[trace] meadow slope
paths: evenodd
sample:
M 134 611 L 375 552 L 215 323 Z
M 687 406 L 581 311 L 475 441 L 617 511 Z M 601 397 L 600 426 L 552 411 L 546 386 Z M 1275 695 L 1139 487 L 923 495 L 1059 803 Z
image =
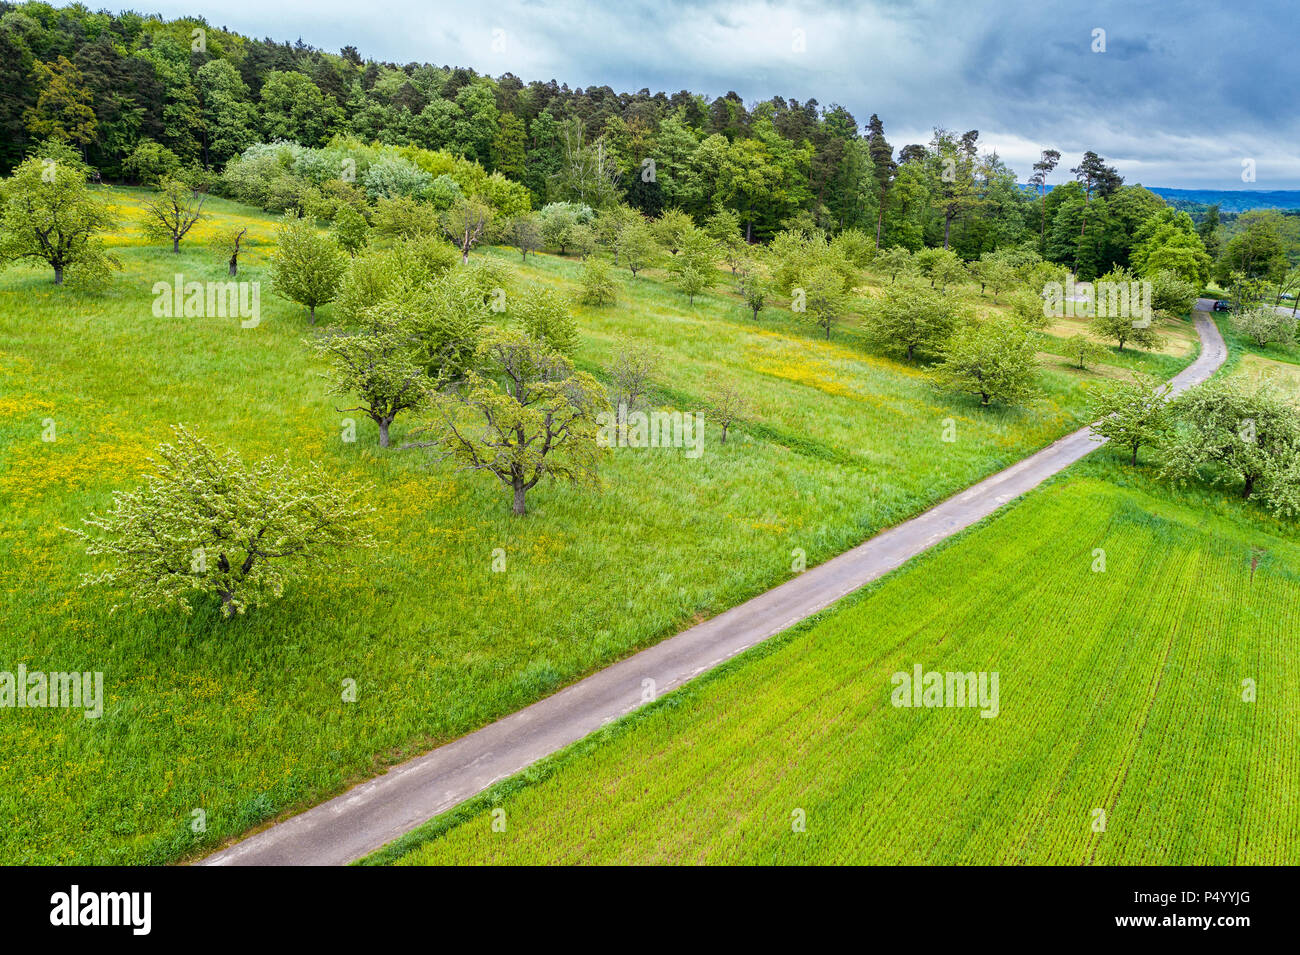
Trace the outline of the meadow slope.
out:
M 340 413 L 302 339 L 313 335 L 302 309 L 272 296 L 264 267 L 275 219 L 248 207 L 216 199 L 177 256 L 142 239 L 137 190 L 111 190 L 124 221 L 111 243 L 126 270 L 101 298 L 51 286 L 47 273 L 13 268 L 0 280 L 0 666 L 105 672 L 107 707 L 102 720 L 54 711 L 12 713 L 2 722 L 0 860 L 7 862 L 167 862 L 203 851 L 289 809 L 310 805 L 387 766 L 507 714 L 604 665 L 787 579 L 797 549 L 814 565 L 1024 456 L 1086 420 L 1089 394 L 1099 381 L 1145 360 L 1168 374 L 1191 356 L 1120 356 L 1096 373 L 1044 367 L 1045 396 L 1026 411 L 986 409 L 934 390 L 923 371 L 871 354 L 855 321 L 844 324 L 830 343 L 778 308 L 754 323 L 729 293 L 702 295 L 693 308 L 657 274 L 621 281 L 618 306 L 576 309 L 581 335 L 577 363 L 598 372 L 621 338 L 651 343 L 663 356 L 654 405 L 699 411 L 712 384 L 733 381 L 753 402 L 752 420 L 722 447 L 710 422 L 699 459 L 676 449 L 619 449 L 605 465 L 603 493 L 543 485 L 530 494 L 530 516 L 514 520 L 498 485 L 412 452 L 380 453 L 368 420 Z M 132 488 L 175 422 L 253 458 L 283 451 L 318 463 L 341 484 L 369 485 L 381 550 L 355 554 L 349 575 L 312 575 L 273 606 L 227 623 L 207 606 L 193 614 L 114 608 L 121 596 L 79 587 L 80 574 L 95 568 L 66 530 L 109 503 L 112 490 Z M 151 311 L 155 281 L 225 279 L 224 260 L 204 243 L 232 221 L 250 229 L 240 279 L 262 282 L 262 321 L 250 330 L 232 318 L 157 318 Z M 518 280 L 574 289 L 577 262 L 540 255 L 518 270 Z M 359 418 L 356 443 L 341 440 L 346 417 Z M 345 680 L 357 681 L 358 702 L 341 699 Z M 518 256 L 495 248 L 481 253 L 514 264 Z M 190 826 L 198 809 L 206 812 L 206 832 Z M 497 549 L 506 555 L 505 573 L 492 571 Z M 950 418 L 958 440 L 940 440 Z

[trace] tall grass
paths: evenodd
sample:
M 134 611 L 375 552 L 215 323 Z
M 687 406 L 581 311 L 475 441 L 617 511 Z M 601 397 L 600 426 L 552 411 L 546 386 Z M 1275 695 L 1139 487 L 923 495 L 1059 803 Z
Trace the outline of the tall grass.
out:
M 125 224 L 111 244 L 126 266 L 114 287 L 100 298 L 53 287 L 43 272 L 15 269 L 0 277 L 0 670 L 104 670 L 108 709 L 99 721 L 52 710 L 7 711 L 0 719 L 0 862 L 167 862 L 202 851 L 284 811 L 316 803 L 388 764 L 454 738 L 789 577 L 795 548 L 814 565 L 1043 445 L 1085 420 L 1088 377 L 1046 373 L 1047 396 L 1026 411 L 990 411 L 934 391 L 922 371 L 872 355 L 852 320 L 828 344 L 786 311 L 772 310 L 756 323 L 724 291 L 699 297 L 694 308 L 658 274 L 623 280 L 617 306 L 579 309 L 579 364 L 599 371 L 622 338 L 652 342 L 664 356 L 654 402 L 699 411 L 713 383 L 733 381 L 752 401 L 755 413 L 723 447 L 709 423 L 703 457 L 689 460 L 680 449 L 618 449 L 606 467 L 603 493 L 544 484 L 530 493 L 528 518 L 513 519 L 500 486 L 412 452 L 380 452 L 370 422 L 339 412 L 302 338 L 310 335 L 304 309 L 272 296 L 265 265 L 275 219 L 215 198 L 179 255 L 142 240 L 137 191 L 117 190 Z M 283 451 L 318 463 L 341 484 L 373 484 L 381 551 L 359 553 L 348 576 L 313 575 L 266 609 L 226 623 L 208 606 L 188 618 L 173 612 L 109 611 L 119 596 L 79 587 L 79 575 L 95 568 L 64 529 L 110 504 L 111 491 L 136 486 L 149 454 L 179 421 L 251 458 Z M 221 226 L 237 221 L 251 230 L 240 279 L 263 282 L 261 325 L 245 330 L 236 318 L 155 318 L 151 307 L 154 282 L 225 280 L 225 258 L 205 245 Z M 577 263 L 540 255 L 520 270 L 520 280 L 574 288 Z M 359 419 L 356 444 L 341 440 L 346 416 Z M 357 702 L 342 701 L 344 680 L 356 680 Z M 941 441 L 946 418 L 954 422 L 956 442 Z M 492 571 L 497 549 L 506 552 L 506 572 Z M 517 262 L 507 249 L 476 253 Z M 206 830 L 191 826 L 197 809 L 206 812 Z

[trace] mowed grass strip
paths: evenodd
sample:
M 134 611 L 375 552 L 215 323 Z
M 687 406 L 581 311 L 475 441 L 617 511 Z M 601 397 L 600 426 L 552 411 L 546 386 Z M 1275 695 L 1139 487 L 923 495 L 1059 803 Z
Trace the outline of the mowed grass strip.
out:
M 1047 443 L 1086 419 L 1087 382 L 1046 372 L 1047 396 L 1028 411 L 992 410 L 936 393 L 920 372 L 869 353 L 856 322 L 846 322 L 829 345 L 789 313 L 774 308 L 756 323 L 722 290 L 699 298 L 694 308 L 657 273 L 633 280 L 622 272 L 620 302 L 609 309 L 579 308 L 581 366 L 600 369 L 622 338 L 650 342 L 664 355 L 655 403 L 700 411 L 712 384 L 732 380 L 754 403 L 755 417 L 722 447 L 710 422 L 699 459 L 680 449 L 618 449 L 609 457 L 603 494 L 545 484 L 530 492 L 526 519 L 511 518 L 505 493 L 487 476 L 460 473 L 417 452 L 379 453 L 370 421 L 340 411 L 306 345 L 306 310 L 273 296 L 265 267 L 276 218 L 218 198 L 179 254 L 140 242 L 139 190 L 113 190 L 125 221 L 110 243 L 126 270 L 103 297 L 54 288 L 43 271 L 14 269 L 0 275 L 0 670 L 104 671 L 107 702 L 101 720 L 50 711 L 6 711 L 0 719 L 0 862 L 166 862 L 197 854 L 284 811 L 313 804 L 392 763 L 463 734 L 789 577 L 796 547 L 815 565 Z M 79 587 L 80 574 L 95 568 L 64 529 L 109 506 L 113 490 L 133 487 L 174 422 L 253 458 L 287 450 L 299 461 L 314 460 L 342 485 L 373 485 L 374 530 L 386 546 L 357 553 L 347 576 L 310 575 L 279 603 L 226 623 L 211 613 L 109 611 L 120 596 Z M 236 317 L 157 318 L 152 311 L 154 282 L 226 280 L 225 258 L 199 241 L 232 223 L 250 228 L 239 280 L 261 282 L 261 324 L 245 330 Z M 539 255 L 519 270 L 519 280 L 574 290 L 580 265 L 571 260 Z M 347 417 L 358 420 L 357 443 L 340 440 Z M 478 253 L 514 265 L 519 256 L 496 248 Z M 343 681 L 356 680 L 357 702 L 343 702 Z M 956 442 L 941 441 L 947 417 L 954 420 Z M 505 551 L 506 572 L 492 572 L 496 549 Z M 413 419 L 398 419 L 393 435 L 398 442 Z M 191 827 L 201 808 L 207 829 Z
M 1300 765 L 1293 731 L 1300 714 L 1300 669 L 1294 651 L 1300 616 L 1300 544 L 1274 523 L 1230 520 L 1175 501 L 1160 487 L 1120 488 L 1077 470 L 830 612 L 640 713 L 419 831 L 376 859 L 407 864 L 626 863 L 1293 864 L 1300 860 Z M 890 675 L 917 665 L 928 671 L 998 671 L 1000 715 L 982 719 L 979 709 L 895 708 Z M 1257 702 L 1242 701 L 1245 679 L 1256 681 Z M 806 816 L 806 832 L 793 831 L 798 809 Z

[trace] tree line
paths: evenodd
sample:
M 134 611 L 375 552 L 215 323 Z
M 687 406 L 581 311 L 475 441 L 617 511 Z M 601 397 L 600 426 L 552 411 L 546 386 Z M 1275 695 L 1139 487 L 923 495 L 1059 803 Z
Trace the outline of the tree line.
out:
M 251 39 L 193 18 L 172 19 L 3 0 L 0 7 L 0 78 L 8 94 L 0 103 L 0 172 L 10 172 L 40 140 L 59 140 L 78 148 L 89 165 L 111 180 L 143 181 L 160 167 L 170 167 L 201 188 L 230 188 L 218 174 L 252 147 L 284 141 L 311 151 L 339 141 L 444 154 L 516 186 L 532 208 L 566 201 L 599 209 L 622 203 L 652 218 L 677 209 L 701 221 L 722 210 L 736 215 L 747 242 L 768 241 L 783 229 L 862 230 L 881 248 L 946 247 L 968 261 L 1000 249 L 1024 245 L 1088 278 L 1130 263 L 1137 225 L 1164 201 L 1139 186 L 1128 186 L 1096 153 L 1086 153 L 1070 184 L 1046 191 L 1046 179 L 1061 155 L 1046 149 L 1026 188 L 996 152 L 982 149 L 978 131 L 935 130 L 929 143 L 892 146 L 878 114 L 861 123 L 845 106 L 777 97 L 749 105 L 734 91 L 711 99 L 688 91 L 619 93 L 606 86 L 571 88 L 565 84 L 480 75 L 467 68 L 364 60 L 354 46 L 332 54 L 306 45 Z M 319 181 L 298 168 L 277 179 L 268 202 L 286 204 Z

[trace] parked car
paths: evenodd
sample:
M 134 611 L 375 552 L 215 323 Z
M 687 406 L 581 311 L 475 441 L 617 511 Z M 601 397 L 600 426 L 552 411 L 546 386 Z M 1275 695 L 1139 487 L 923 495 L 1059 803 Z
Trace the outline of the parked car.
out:
M 1213 311 L 1230 311 L 1229 301 L 1225 300 L 1215 300 L 1213 307 Z

